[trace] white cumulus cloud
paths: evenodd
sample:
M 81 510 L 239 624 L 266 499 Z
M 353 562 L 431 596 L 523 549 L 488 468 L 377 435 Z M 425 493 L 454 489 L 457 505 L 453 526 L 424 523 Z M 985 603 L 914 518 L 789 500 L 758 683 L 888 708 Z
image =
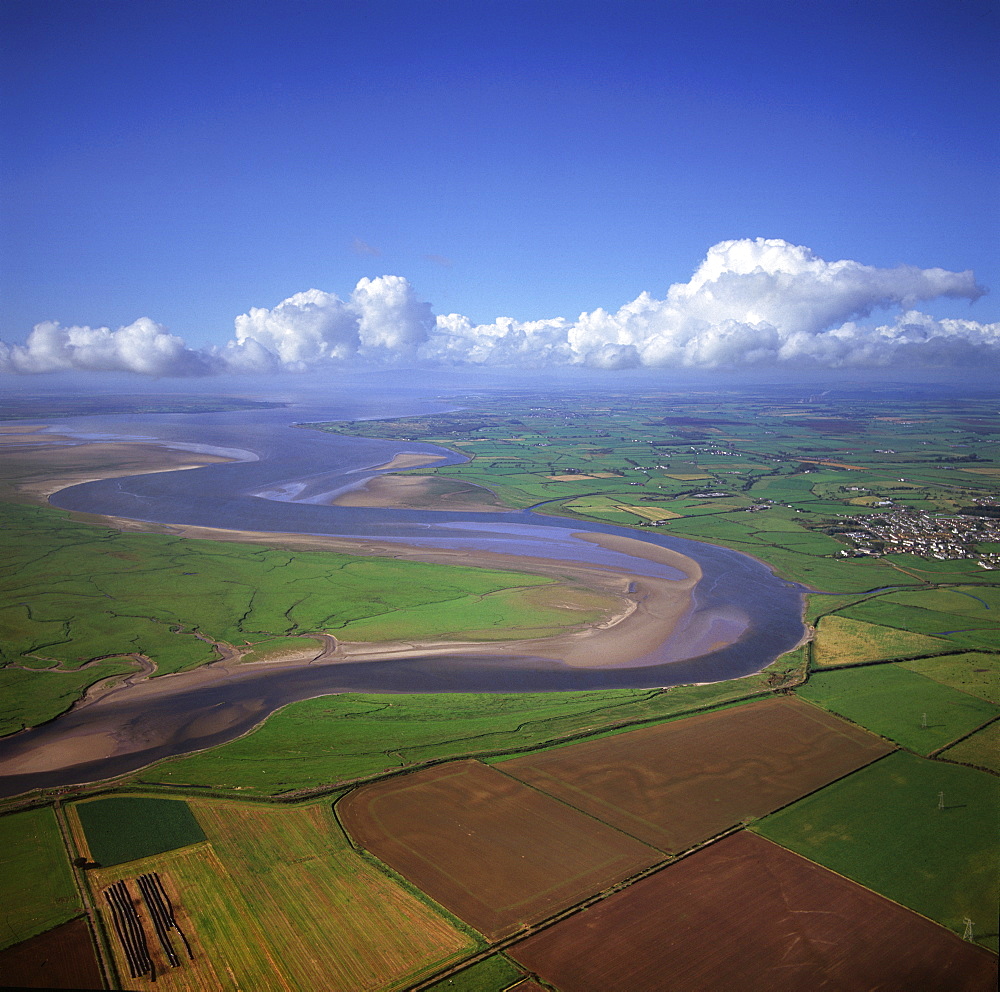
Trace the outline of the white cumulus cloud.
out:
M 577 365 L 611 369 L 638 367 L 734 368 L 783 364 L 841 368 L 988 362 L 1000 359 L 1000 324 L 928 316 L 917 309 L 919 301 L 946 298 L 975 300 L 985 292 L 971 273 L 907 266 L 880 269 L 851 260 L 826 261 L 807 248 L 776 239 L 730 240 L 714 245 L 688 281 L 669 286 L 662 299 L 646 291 L 614 312 L 598 309 L 576 317 L 518 321 L 505 316 L 480 325 L 460 314 L 436 315 L 405 278 L 393 275 L 361 279 L 347 298 L 316 289 L 294 294 L 271 308 L 253 308 L 235 318 L 235 335 L 224 347 L 195 352 L 148 317 L 116 330 L 39 323 L 24 345 L 0 345 L 0 371 L 35 372 L 75 369 L 131 371 L 154 375 L 185 375 L 216 371 L 256 372 L 295 371 L 347 363 L 521 366 Z
M 134 372 L 153 376 L 205 374 L 211 370 L 211 364 L 206 356 L 187 348 L 181 338 L 168 333 L 166 329 L 148 318 L 144 317 L 113 331 L 106 327 L 95 328 L 84 326 L 63 327 L 57 322 L 44 322 L 36 324 L 24 345 L 7 346 L 0 343 L 0 370 L 23 373 L 49 372 L 75 369 L 94 371 Z

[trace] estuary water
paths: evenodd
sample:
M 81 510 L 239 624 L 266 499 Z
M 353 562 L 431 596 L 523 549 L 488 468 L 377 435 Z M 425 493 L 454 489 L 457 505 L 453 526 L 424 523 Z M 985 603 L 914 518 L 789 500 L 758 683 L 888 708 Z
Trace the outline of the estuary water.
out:
M 18 759 L 65 739 L 112 730 L 117 752 L 102 759 L 29 774 L 0 774 L 0 795 L 99 779 L 139 768 L 163 757 L 208 747 L 241 735 L 282 704 L 339 691 L 418 692 L 549 691 L 661 686 L 726 680 L 753 674 L 802 638 L 802 587 L 776 577 L 763 563 L 737 552 L 661 533 L 582 522 L 525 511 L 469 512 L 372 509 L 326 505 L 336 493 L 361 485 L 399 452 L 425 453 L 459 463 L 461 456 L 429 444 L 341 437 L 297 426 L 304 423 L 358 417 L 358 410 L 345 403 L 320 403 L 289 408 L 233 413 L 70 418 L 52 424 L 51 431 L 86 438 L 138 439 L 224 452 L 241 460 L 188 470 L 97 481 L 65 489 L 51 497 L 52 504 L 65 509 L 152 522 L 240 530 L 332 536 L 422 546 L 485 550 L 582 562 L 634 574 L 680 577 L 677 570 L 575 538 L 580 531 L 616 534 L 674 550 L 696 560 L 704 575 L 693 591 L 691 608 L 655 651 L 626 667 L 574 668 L 550 659 L 459 654 L 272 669 L 249 668 L 217 684 L 198 687 L 177 680 L 177 691 L 146 698 L 121 688 L 94 704 L 77 708 L 43 726 L 0 740 L 0 768 L 11 771 Z M 408 409 L 385 411 L 390 415 L 424 412 L 430 403 L 412 398 Z

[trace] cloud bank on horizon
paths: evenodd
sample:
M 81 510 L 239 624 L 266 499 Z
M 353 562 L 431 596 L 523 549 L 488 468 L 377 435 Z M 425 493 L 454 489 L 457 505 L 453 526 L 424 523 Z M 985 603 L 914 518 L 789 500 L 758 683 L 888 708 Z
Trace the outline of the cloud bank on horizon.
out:
M 301 371 L 359 363 L 535 367 L 553 365 L 614 369 L 645 367 L 713 369 L 783 365 L 816 368 L 965 365 L 1000 359 L 1000 324 L 953 318 L 936 318 L 916 310 L 918 302 L 942 298 L 976 300 L 987 291 L 976 282 L 973 273 L 911 267 L 875 268 L 850 260 L 827 262 L 807 248 L 776 239 L 730 240 L 714 245 L 688 282 L 672 284 L 662 300 L 645 292 L 613 313 L 600 308 L 574 319 L 556 318 L 522 322 L 504 316 L 484 325 L 458 314 L 436 315 L 405 278 L 392 275 L 361 279 L 347 299 L 316 289 L 299 292 L 271 308 L 253 308 L 235 318 L 235 336 L 222 347 L 194 350 L 147 316 L 117 330 L 38 323 L 23 346 L 0 343 L 0 372 L 37 373 L 67 370 L 122 371 L 161 376 Z M 885 324 L 869 321 L 873 311 L 898 310 Z

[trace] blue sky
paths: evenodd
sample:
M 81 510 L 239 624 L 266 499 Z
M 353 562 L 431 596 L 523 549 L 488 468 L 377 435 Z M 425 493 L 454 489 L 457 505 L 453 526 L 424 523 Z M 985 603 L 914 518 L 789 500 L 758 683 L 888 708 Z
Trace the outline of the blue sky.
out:
M 957 297 L 921 302 L 922 314 L 990 323 L 1000 315 L 996 50 L 1000 39 L 996 5 L 983 2 L 721 2 L 368 0 L 364 2 L 7 0 L 2 7 L 4 116 L 1 339 L 19 344 L 38 321 L 117 328 L 146 316 L 195 348 L 222 344 L 234 334 L 234 318 L 314 287 L 347 299 L 361 277 L 402 276 L 436 314 L 461 313 L 478 325 L 506 315 L 522 322 L 619 308 L 645 290 L 661 300 L 671 285 L 688 281 L 713 245 L 732 239 L 782 239 L 828 261 L 850 259 L 869 267 L 968 270 L 990 295 L 952 288 Z

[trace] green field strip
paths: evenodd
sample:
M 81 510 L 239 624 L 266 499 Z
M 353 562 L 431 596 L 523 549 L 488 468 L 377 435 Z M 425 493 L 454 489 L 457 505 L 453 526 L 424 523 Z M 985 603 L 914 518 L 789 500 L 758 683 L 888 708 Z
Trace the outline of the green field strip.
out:
M 81 822 L 92 859 L 103 866 L 111 866 L 159 854 L 204 841 L 206 836 L 187 803 L 179 800 L 144 797 L 114 797 L 81 802 L 75 808 Z
M 996 720 L 940 752 L 936 757 L 945 760 L 988 770 L 1000 776 L 1000 721 Z
M 937 657 L 918 659 L 899 663 L 900 667 L 910 670 L 954 688 L 1000 705 L 1000 654 L 980 652 L 964 652 Z
M 796 690 L 797 695 L 919 754 L 926 755 L 939 750 L 1000 715 L 1000 706 L 890 663 L 886 664 L 813 672 L 806 683 Z
M 494 954 L 465 969 L 451 973 L 447 978 L 423 987 L 426 992 L 504 992 L 524 977 L 524 971 L 502 954 Z
M 889 755 L 806 798 L 755 823 L 751 829 L 776 842 L 962 934 L 966 917 L 973 919 L 978 943 L 997 951 L 996 921 L 1000 894 L 994 868 L 1000 855 L 1000 839 L 995 828 L 1000 806 L 1000 779 L 983 772 L 899 751 Z
M 907 631 L 942 636 L 957 630 L 980 628 L 987 630 L 1000 626 L 998 619 L 984 610 L 981 615 L 946 613 L 917 605 L 904 605 L 897 602 L 894 594 L 874 598 L 839 611 L 842 616 Z
M 0 948 L 11 946 L 76 917 L 83 912 L 83 906 L 73 879 L 68 857 L 54 811 L 50 806 L 11 814 L 0 817 Z

